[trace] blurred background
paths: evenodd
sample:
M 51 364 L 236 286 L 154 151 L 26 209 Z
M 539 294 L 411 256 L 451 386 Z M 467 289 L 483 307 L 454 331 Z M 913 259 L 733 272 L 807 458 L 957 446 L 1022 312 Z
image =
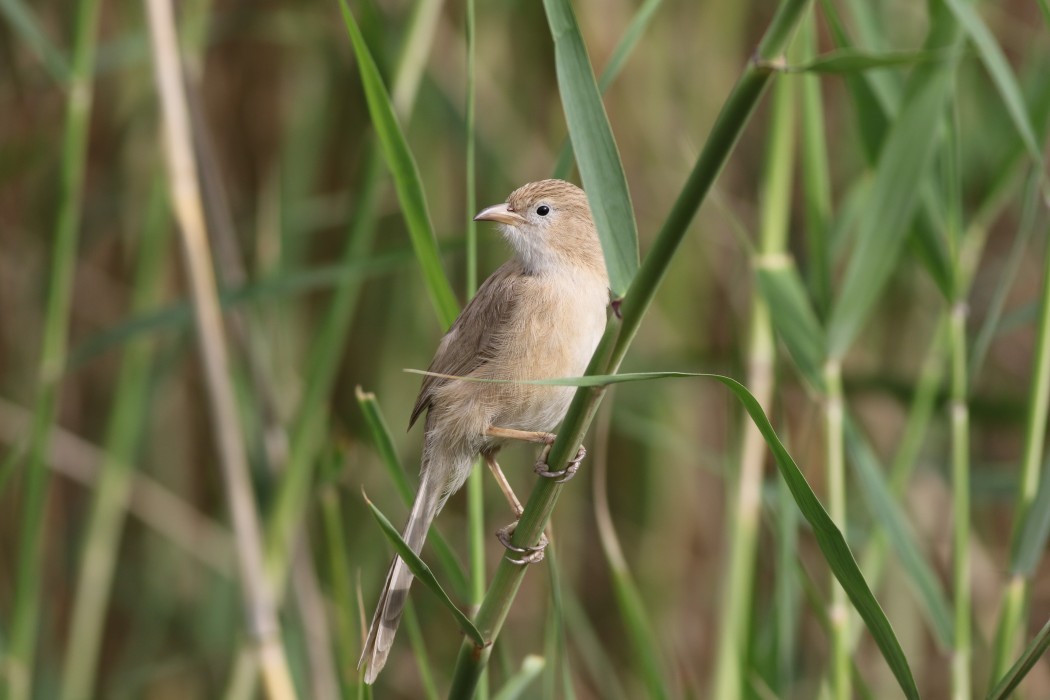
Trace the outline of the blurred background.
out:
M 0 682 L 33 698 L 205 698 L 262 696 L 253 682 L 237 686 L 245 620 L 223 478 L 164 166 L 160 112 L 146 12 L 138 3 L 102 3 L 95 26 L 91 1 L 5 0 L 0 8 L 0 668 Z M 358 697 L 357 656 L 392 550 L 364 505 L 362 489 L 398 527 L 406 513 L 354 389 L 373 394 L 401 463 L 414 485 L 422 430 L 404 431 L 420 382 L 403 368 L 426 368 L 443 330 L 430 302 L 389 174 L 377 149 L 354 55 L 337 2 L 186 2 L 177 5 L 189 105 L 241 425 L 258 511 L 270 534 L 283 470 L 299 468 L 305 489 L 281 617 L 284 646 L 301 698 Z M 954 606 L 951 358 L 945 329 L 953 300 L 965 304 L 969 496 L 966 549 L 970 558 L 973 694 L 982 695 L 1050 616 L 1050 574 L 1038 529 L 1026 540 L 1029 568 L 1018 578 L 1017 544 L 1043 468 L 1037 361 L 1049 348 L 1041 322 L 1048 205 L 1003 93 L 973 44 L 964 42 L 953 68 L 938 146 L 923 183 L 922 226 L 946 243 L 937 258 L 911 233 L 840 366 L 845 402 L 861 437 L 850 442 L 846 474 L 848 540 L 896 631 L 924 698 L 950 697 L 952 648 L 937 627 L 937 602 Z M 721 383 L 692 379 L 622 385 L 609 393 L 588 438 L 590 457 L 563 495 L 553 519 L 554 555 L 530 570 L 493 655 L 490 686 L 502 688 L 531 653 L 548 659 L 522 697 L 648 697 L 704 697 L 813 698 L 827 688 L 831 655 L 825 603 L 832 597 L 828 568 L 764 450 L 749 449 L 747 416 Z M 680 248 L 626 361 L 624 371 L 675 370 L 727 374 L 755 388 L 756 262 L 764 225 L 779 228 L 822 321 L 856 249 L 880 151 L 868 89 L 889 95 L 889 126 L 910 76 L 939 58 L 918 55 L 941 3 L 831 1 L 816 4 L 787 62 L 796 66 L 849 40 L 864 51 L 904 56 L 896 65 L 780 75 L 776 103 L 767 93 Z M 417 164 L 445 272 L 462 304 L 467 294 L 467 221 L 523 183 L 551 176 L 566 137 L 550 32 L 539 2 L 479 3 L 476 12 L 476 196 L 467 198 L 467 38 L 463 0 L 355 0 L 350 4 L 386 84 Z M 606 65 L 630 25 L 641 31 L 604 100 L 632 196 L 644 257 L 703 146 L 712 123 L 775 12 L 775 2 L 579 0 L 573 4 L 596 74 Z M 776 343 L 765 360 L 766 413 L 819 497 L 827 495 L 826 397 Z M 1005 53 L 1042 154 L 1050 105 L 1050 15 L 1045 2 L 979 3 L 974 14 Z M 462 635 L 436 598 L 417 584 L 412 615 L 376 688 L 376 697 L 420 697 L 447 689 Z M 874 644 L 855 619 L 854 696 L 898 697 L 899 689 Z M 747 458 L 762 466 L 754 548 L 739 541 L 737 500 Z M 81 118 L 68 111 L 79 34 L 98 43 L 86 73 L 94 102 Z M 813 238 L 812 172 L 801 163 L 815 143 L 823 150 L 827 181 L 820 258 Z M 594 516 L 605 500 L 591 488 L 600 476 L 630 581 L 614 577 Z M 995 665 L 996 637 L 1010 580 L 1023 581 L 1024 596 L 1005 664 Z M 466 498 L 458 494 L 437 523 L 459 561 L 468 560 Z M 512 519 L 491 479 L 484 489 L 488 573 L 503 552 L 491 533 Z M 478 228 L 478 275 L 481 280 L 510 255 L 493 226 Z M 502 467 L 523 497 L 533 484 L 531 447 L 505 449 Z M 872 477 L 890 497 L 920 564 L 906 558 L 872 495 Z M 621 595 L 633 580 L 657 671 L 647 668 Z M 1050 666 L 1041 660 L 1021 685 L 1026 697 L 1050 697 Z M 730 604 L 733 554 L 754 562 L 740 600 Z M 962 260 L 954 287 L 937 278 L 937 260 Z M 458 605 L 469 607 L 468 593 L 435 565 Z M 875 474 L 856 472 L 857 444 L 866 445 Z M 726 641 L 731 608 L 743 604 L 738 636 Z M 820 264 L 829 270 L 830 292 L 814 281 Z M 1024 456 L 1037 465 L 1022 489 Z M 71 249 L 56 232 L 72 225 Z

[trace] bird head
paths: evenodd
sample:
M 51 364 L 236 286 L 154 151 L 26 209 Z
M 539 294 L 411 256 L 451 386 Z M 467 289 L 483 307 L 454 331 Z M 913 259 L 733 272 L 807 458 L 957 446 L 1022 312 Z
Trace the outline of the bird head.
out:
M 503 234 L 514 248 L 525 267 L 531 272 L 554 271 L 583 268 L 605 276 L 605 266 L 597 231 L 592 218 L 586 195 L 581 188 L 561 180 L 549 179 L 527 184 L 512 192 L 505 203 L 485 208 L 475 217 L 475 221 L 492 221 L 500 224 Z

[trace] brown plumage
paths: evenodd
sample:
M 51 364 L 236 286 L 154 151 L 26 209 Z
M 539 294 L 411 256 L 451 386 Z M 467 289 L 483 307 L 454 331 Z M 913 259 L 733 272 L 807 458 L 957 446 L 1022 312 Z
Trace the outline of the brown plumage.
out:
M 605 328 L 608 285 L 601 248 L 584 192 L 574 185 L 558 180 L 545 180 L 523 186 L 511 194 L 506 203 L 485 209 L 475 218 L 498 222 L 516 255 L 495 271 L 483 284 L 443 338 L 428 369 L 437 374 L 511 380 L 581 376 Z M 574 391 L 572 387 L 467 382 L 427 375 L 410 418 L 410 426 L 427 410 L 419 489 L 402 538 L 418 553 L 431 523 L 449 496 L 462 486 L 478 454 L 493 455 L 507 439 L 490 434 L 491 429 L 543 433 L 553 430 L 563 419 Z M 359 664 L 367 664 L 365 682 L 372 683 L 385 664 L 413 576 L 397 557 L 391 565 Z

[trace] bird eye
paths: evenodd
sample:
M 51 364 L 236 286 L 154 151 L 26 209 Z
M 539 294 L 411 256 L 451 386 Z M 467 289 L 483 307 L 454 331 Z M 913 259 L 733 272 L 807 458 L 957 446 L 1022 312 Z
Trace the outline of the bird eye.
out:
M 549 214 L 550 208 L 546 205 L 541 205 L 536 209 L 536 213 L 540 216 L 545 216 Z

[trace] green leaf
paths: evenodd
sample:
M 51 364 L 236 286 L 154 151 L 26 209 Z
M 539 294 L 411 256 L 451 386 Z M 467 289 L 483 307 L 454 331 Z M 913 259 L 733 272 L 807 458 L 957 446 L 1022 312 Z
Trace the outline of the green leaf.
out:
M 876 521 L 883 530 L 920 597 L 942 649 L 952 649 L 954 637 L 954 627 L 951 610 L 936 574 L 917 544 L 905 515 L 892 494 L 875 455 L 852 420 L 847 419 L 845 426 L 845 437 L 856 473 L 862 486 L 861 492 Z
M 1018 83 L 1001 49 L 990 31 L 972 5 L 959 0 L 944 0 L 947 6 L 973 42 L 1000 95 L 1009 114 L 1028 152 L 1036 163 L 1042 164 L 1042 154 Z
M 412 506 L 415 495 L 409 483 L 406 473 L 397 456 L 393 438 L 373 393 L 363 391 L 359 386 L 355 388 L 355 394 L 383 465 L 394 484 L 405 506 Z M 470 589 L 466 574 L 450 546 L 435 525 L 432 525 L 428 539 L 446 576 L 450 579 L 457 595 L 463 598 L 468 598 Z
M 345 0 L 340 0 L 344 21 L 349 33 L 357 61 L 373 126 L 377 134 L 386 163 L 393 176 L 398 197 L 412 243 L 424 275 L 425 284 L 440 321 L 447 330 L 459 313 L 459 305 L 441 265 L 436 239 L 433 232 L 421 179 L 418 168 L 396 116 L 390 99 L 376 64 Z
M 486 642 L 479 631 L 464 613 L 460 611 L 440 585 L 430 568 L 420 558 L 404 541 L 398 531 L 366 495 L 362 492 L 363 497 L 377 523 L 393 545 L 398 555 L 406 564 L 415 577 L 425 586 L 434 593 L 452 614 L 460 628 L 470 639 L 480 646 L 485 646 Z
M 584 187 L 601 240 L 612 292 L 617 297 L 623 296 L 638 270 L 638 244 L 635 218 L 624 171 L 581 34 L 569 0 L 543 0 L 555 46 L 556 70 L 565 116 Z
M 911 74 L 900 110 L 887 135 L 881 151 L 871 192 L 859 224 L 856 247 L 849 262 L 839 294 L 834 303 L 828 328 L 829 350 L 832 357 L 841 357 L 852 343 L 895 267 L 918 203 L 923 181 L 934 153 L 938 128 L 943 118 L 943 109 L 951 90 L 956 60 L 919 65 Z M 945 38 L 956 44 L 954 27 L 942 20 L 931 31 L 930 44 L 937 45 Z
M 825 335 L 807 294 L 805 285 L 791 259 L 783 255 L 783 264 L 775 266 L 765 265 L 757 269 L 758 288 L 770 310 L 770 315 L 773 325 L 802 375 L 813 386 L 819 388 L 823 386 L 822 366 L 827 353 Z
M 787 73 L 849 74 L 878 69 L 884 69 L 915 65 L 932 61 L 940 61 L 948 58 L 948 54 L 941 50 L 920 50 L 877 53 L 854 48 L 842 48 L 816 57 L 812 60 L 800 65 L 784 68 Z
M 1046 652 L 1050 645 L 1050 621 L 1048 621 L 1035 637 L 1015 663 L 998 683 L 988 696 L 988 700 L 1004 700 L 1009 697 L 1036 663 Z

